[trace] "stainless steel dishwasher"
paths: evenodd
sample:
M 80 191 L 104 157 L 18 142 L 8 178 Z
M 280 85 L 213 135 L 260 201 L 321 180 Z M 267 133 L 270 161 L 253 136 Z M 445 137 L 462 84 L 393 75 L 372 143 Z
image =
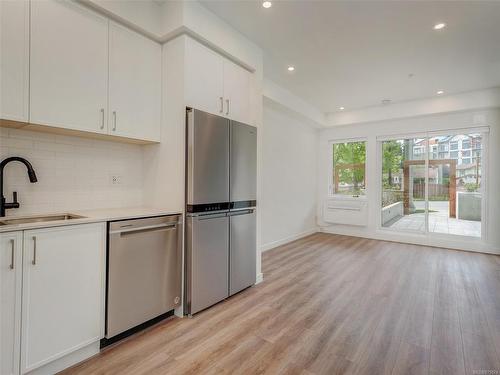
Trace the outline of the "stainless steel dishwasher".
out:
M 111 222 L 109 224 L 108 261 L 106 315 L 106 339 L 103 345 L 113 342 L 137 330 L 170 312 L 180 304 L 181 290 L 181 260 L 182 226 L 181 215 L 166 216 Z

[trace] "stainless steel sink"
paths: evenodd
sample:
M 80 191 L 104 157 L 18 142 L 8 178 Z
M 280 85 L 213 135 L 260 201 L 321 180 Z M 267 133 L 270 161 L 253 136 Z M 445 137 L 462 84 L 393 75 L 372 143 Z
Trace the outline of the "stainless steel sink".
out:
M 58 221 L 84 218 L 86 217 L 78 215 L 66 213 L 64 214 L 51 215 L 39 216 L 33 216 L 20 218 L 4 219 L 0 220 L 0 225 L 13 225 L 17 224 L 36 223 L 41 222 Z

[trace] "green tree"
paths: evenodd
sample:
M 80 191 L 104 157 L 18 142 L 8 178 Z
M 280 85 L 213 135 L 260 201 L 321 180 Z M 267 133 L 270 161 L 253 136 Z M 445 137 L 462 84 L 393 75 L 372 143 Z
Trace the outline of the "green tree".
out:
M 387 181 L 384 181 L 384 185 L 393 186 L 393 181 L 392 174 L 398 172 L 402 166 L 401 166 L 403 158 L 403 145 L 397 141 L 391 140 L 383 143 L 383 176 L 387 176 Z
M 364 166 L 366 158 L 366 149 L 365 142 L 350 142 L 348 143 L 339 143 L 333 145 L 333 151 L 334 167 L 338 169 L 339 182 L 353 185 L 354 193 L 359 193 L 360 188 L 359 185 L 364 183 L 365 177 L 365 170 Z

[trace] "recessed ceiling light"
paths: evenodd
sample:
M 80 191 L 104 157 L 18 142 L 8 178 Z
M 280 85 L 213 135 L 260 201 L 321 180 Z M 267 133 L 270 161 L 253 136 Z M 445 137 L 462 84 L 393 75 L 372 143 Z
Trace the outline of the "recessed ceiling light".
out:
M 438 95 L 441 95 L 445 92 L 442 90 L 440 90 L 436 92 Z
M 295 67 L 293 66 L 288 66 L 287 70 L 291 72 L 295 70 Z
M 435 24 L 433 28 L 435 29 L 433 30 L 440 30 L 446 27 L 446 24 L 444 23 L 438 23 L 436 24 Z
M 339 110 L 343 111 L 345 109 L 346 108 L 342 106 L 338 108 L 340 109 Z
M 271 1 L 264 1 L 262 4 L 263 7 L 267 9 L 271 7 L 272 5 Z

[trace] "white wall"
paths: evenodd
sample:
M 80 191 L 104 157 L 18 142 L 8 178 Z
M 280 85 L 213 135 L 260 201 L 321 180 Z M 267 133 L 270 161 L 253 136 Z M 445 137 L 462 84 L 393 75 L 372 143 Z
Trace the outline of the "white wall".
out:
M 500 110 L 496 109 L 482 110 L 448 113 L 402 119 L 373 122 L 334 127 L 321 131 L 319 143 L 318 196 L 318 224 L 323 231 L 358 236 L 447 247 L 469 250 L 493 252 L 500 252 L 500 196 L 498 192 L 500 184 L 500 170 L 496 162 L 500 159 Z M 380 184 L 377 157 L 376 136 L 409 134 L 419 132 L 434 131 L 475 127 L 476 126 L 490 126 L 488 153 L 487 157 L 490 162 L 484 174 L 487 176 L 487 211 L 484 215 L 487 224 L 485 241 L 468 241 L 464 239 L 448 239 L 430 235 L 417 235 L 382 231 L 377 228 L 380 216 L 378 188 Z M 365 137 L 367 141 L 366 179 L 368 208 L 368 225 L 360 227 L 341 225 L 330 225 L 321 220 L 323 203 L 328 196 L 329 175 L 330 161 L 331 156 L 328 144 L 329 140 L 354 138 Z
M 7 210 L 7 216 L 38 213 L 59 212 L 86 209 L 142 206 L 143 190 L 143 155 L 142 146 L 136 145 L 33 132 L 17 129 L 0 128 L 0 160 L 12 156 L 22 156 L 32 163 L 39 181 L 34 184 L 29 183 L 25 166 L 17 162 L 10 163 L 5 169 L 4 178 L 5 195 L 8 202 L 12 201 L 12 192 L 17 190 L 21 208 Z M 112 184 L 111 179 L 112 175 L 120 175 L 121 184 Z
M 305 102 L 302 98 L 298 97 L 275 83 L 268 79 L 264 79 L 263 84 L 263 96 L 268 100 L 270 100 L 285 107 L 289 110 L 293 111 L 305 121 L 309 123 L 313 126 L 319 128 L 327 125 L 325 114 L 318 109 Z
M 300 119 L 281 107 L 266 101 L 264 106 L 262 134 L 262 160 L 261 183 L 262 193 L 258 206 L 261 213 L 261 249 L 266 250 L 288 241 L 316 231 L 316 189 L 317 147 L 317 130 L 306 124 Z

